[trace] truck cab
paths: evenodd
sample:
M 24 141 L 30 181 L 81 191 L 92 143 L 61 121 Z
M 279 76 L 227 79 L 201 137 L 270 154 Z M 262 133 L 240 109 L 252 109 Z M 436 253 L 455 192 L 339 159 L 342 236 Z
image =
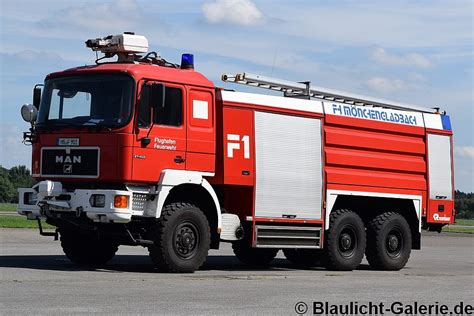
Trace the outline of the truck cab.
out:
M 157 57 L 137 57 L 134 50 L 143 42 L 142 37 L 131 34 L 124 34 L 109 40 L 125 43 L 116 45 L 119 61 L 74 68 L 49 74 L 45 80 L 40 99 L 33 105 L 25 105 L 21 113 L 28 113 L 32 126 L 29 133 L 25 133 L 25 141 L 32 143 L 32 175 L 39 182 L 35 187 L 19 189 L 20 196 L 18 212 L 33 220 L 41 218 L 58 227 L 60 235 L 82 235 L 89 230 L 102 231 L 102 236 L 120 236 L 111 243 L 148 245 L 152 243 L 145 227 L 153 224 L 164 206 L 172 204 L 179 190 L 202 193 L 197 199 L 180 200 L 201 208 L 204 217 L 210 226 L 213 247 L 219 243 L 220 211 L 218 199 L 205 177 L 213 176 L 215 171 L 215 108 L 214 85 L 200 73 L 194 71 L 192 54 L 185 54 L 181 65 L 171 64 Z

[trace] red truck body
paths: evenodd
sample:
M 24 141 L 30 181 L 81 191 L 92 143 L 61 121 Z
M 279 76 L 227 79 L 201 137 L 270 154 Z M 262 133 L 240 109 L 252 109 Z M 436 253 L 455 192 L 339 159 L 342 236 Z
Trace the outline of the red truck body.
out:
M 167 206 L 181 201 L 199 207 L 208 220 L 211 236 L 210 246 L 216 248 L 228 224 L 237 218 L 244 235 L 233 228 L 231 241 L 245 244 L 250 249 L 287 249 L 286 256 L 294 259 L 295 249 L 326 249 L 325 239 L 339 218 L 351 210 L 366 226 L 369 246 L 372 219 L 391 211 L 402 216 L 410 228 L 410 248 L 420 249 L 420 226 L 438 230 L 442 225 L 454 223 L 454 195 L 452 133 L 448 116 L 438 111 L 424 111 L 376 106 L 362 106 L 342 99 L 281 97 L 230 91 L 215 87 L 211 81 L 195 70 L 155 65 L 149 62 L 122 63 L 118 62 L 74 68 L 50 74 L 46 78 L 45 91 L 55 91 L 48 96 L 44 91 L 38 122 L 34 129 L 32 174 L 44 186 L 21 191 L 19 212 L 31 218 L 45 218 L 64 235 L 69 226 L 63 221 L 68 211 L 76 212 L 77 221 L 96 227 L 122 225 L 133 242 L 121 240 L 117 243 L 150 245 L 157 242 L 150 237 L 148 220 L 160 221 Z M 81 125 L 48 125 L 47 119 L 41 124 L 41 117 L 49 114 L 43 109 L 59 88 L 61 118 L 64 102 L 78 94 L 54 86 L 75 78 L 94 78 L 102 75 L 119 77 L 132 83 L 129 110 L 119 114 L 117 126 L 102 126 L 92 119 Z M 93 196 L 95 190 L 120 190 L 129 203 L 119 217 L 112 216 L 117 205 L 102 213 L 82 199 L 75 202 L 75 195 Z M 166 91 L 166 100 L 175 102 L 172 108 L 145 106 L 150 95 L 143 92 L 159 85 Z M 349 245 L 360 232 L 350 230 L 340 238 Z M 26 196 L 31 193 L 38 194 L 42 202 L 28 203 Z M 148 233 L 140 236 L 136 222 L 142 223 Z M 156 113 L 171 118 L 166 122 L 161 122 Z M 47 188 L 60 185 L 58 194 Z M 92 103 L 96 100 L 93 90 L 87 90 L 92 96 Z M 104 193 L 107 202 L 109 193 Z

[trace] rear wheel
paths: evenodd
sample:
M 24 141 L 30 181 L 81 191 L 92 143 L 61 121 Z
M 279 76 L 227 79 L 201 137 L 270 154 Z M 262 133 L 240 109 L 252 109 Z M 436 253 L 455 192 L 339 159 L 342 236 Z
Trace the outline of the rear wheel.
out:
M 363 257 L 366 246 L 366 236 L 364 224 L 359 216 L 355 213 L 349 210 L 341 209 L 332 212 L 330 216 L 330 227 L 325 236 L 325 251 L 324 264 L 328 269 L 335 270 L 352 270 L 358 267 Z
M 292 263 L 297 266 L 310 267 L 317 266 L 320 262 L 323 251 L 319 249 L 283 249 L 283 252 L 286 258 Z
M 265 266 L 269 265 L 271 261 L 275 258 L 279 250 L 270 248 L 252 248 L 248 240 L 244 239 L 233 243 L 233 249 L 234 253 L 239 260 L 244 263 L 249 265 L 256 266 Z
M 118 243 L 108 240 L 99 239 L 94 236 L 73 231 L 61 229 L 60 232 L 61 237 L 60 239 L 62 248 L 66 256 L 73 262 L 77 264 L 90 265 L 101 265 L 106 263 L 112 259 L 118 249 Z
M 410 228 L 406 220 L 401 214 L 393 212 L 386 212 L 377 216 L 370 221 L 367 228 L 368 240 L 366 252 L 366 256 L 369 263 L 373 268 L 381 270 L 399 270 L 405 266 L 410 256 L 411 252 L 412 238 Z
M 174 203 L 164 207 L 160 217 L 151 230 L 154 243 L 149 249 L 150 256 L 156 267 L 163 271 L 170 272 L 193 272 L 201 267 L 206 259 L 210 246 L 210 231 L 209 224 L 206 217 L 199 208 L 193 205 L 185 203 Z

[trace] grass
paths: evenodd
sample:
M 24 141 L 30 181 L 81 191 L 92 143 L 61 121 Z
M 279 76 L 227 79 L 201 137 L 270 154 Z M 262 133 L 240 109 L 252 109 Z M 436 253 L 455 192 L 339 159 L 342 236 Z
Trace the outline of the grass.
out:
M 17 204 L 13 203 L 0 203 L 0 228 L 38 228 L 38 224 L 36 220 L 27 220 L 25 216 L 11 216 L 1 215 L 1 212 L 16 212 Z M 42 227 L 46 229 L 56 228 L 55 227 L 47 224 L 43 220 Z
M 27 220 L 25 216 L 1 216 L 0 214 L 0 228 L 38 228 L 38 224 L 36 220 Z M 55 228 L 54 226 L 49 225 L 44 222 L 42 222 L 42 226 L 44 229 L 48 229 Z
M 453 226 L 449 226 L 451 227 L 444 227 L 442 230 L 442 232 L 458 233 L 473 234 L 474 234 L 474 227 L 472 228 L 461 228 Z
M 454 225 L 451 225 L 442 229 L 443 232 L 461 233 L 474 234 L 474 219 L 456 219 Z M 470 226 L 468 227 L 456 227 L 458 226 Z
M 468 226 L 474 226 L 474 219 L 457 219 L 456 218 L 454 226 L 455 225 Z
M 16 210 L 17 204 L 13 203 L 0 203 L 0 212 L 16 212 Z

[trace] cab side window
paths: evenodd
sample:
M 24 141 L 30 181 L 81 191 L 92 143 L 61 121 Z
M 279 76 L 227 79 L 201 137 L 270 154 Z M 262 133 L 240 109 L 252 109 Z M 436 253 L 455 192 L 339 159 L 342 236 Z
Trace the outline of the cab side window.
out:
M 142 90 L 140 96 L 140 105 L 138 111 L 138 127 L 143 128 L 147 128 L 150 126 L 151 120 L 151 110 L 149 106 L 149 98 L 150 90 L 149 86 L 145 85 L 143 85 Z
M 154 109 L 153 121 L 155 125 L 178 126 L 182 126 L 183 99 L 182 94 L 182 90 L 178 88 L 166 87 L 165 90 L 165 102 L 164 107 L 158 107 Z M 150 89 L 148 85 L 144 85 L 142 89 L 139 111 L 138 112 L 138 126 L 142 128 L 149 128 L 151 121 L 151 110 L 149 106 L 149 101 Z
M 155 109 L 154 118 L 155 124 L 173 126 L 180 126 L 182 123 L 182 110 L 183 106 L 182 89 L 176 88 L 166 87 L 165 92 L 165 107 L 160 107 Z

